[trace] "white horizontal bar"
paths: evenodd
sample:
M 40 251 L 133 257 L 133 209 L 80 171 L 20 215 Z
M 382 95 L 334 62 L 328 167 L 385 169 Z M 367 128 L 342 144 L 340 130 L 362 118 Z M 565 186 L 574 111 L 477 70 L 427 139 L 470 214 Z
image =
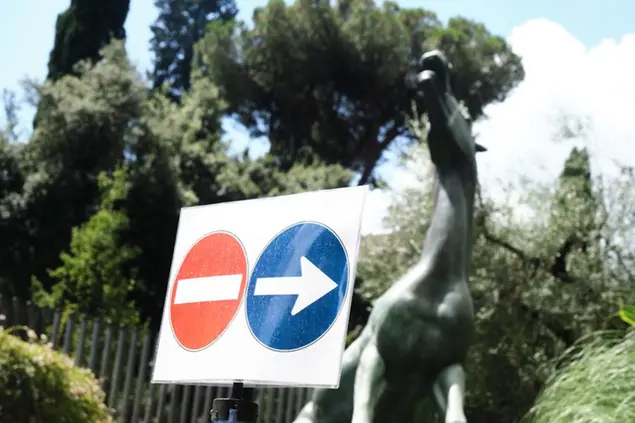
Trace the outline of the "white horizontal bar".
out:
M 207 302 L 230 300 L 235 300 L 239 298 L 243 274 L 234 274 L 232 275 L 225 275 L 184 279 L 178 281 L 177 289 L 174 302 L 176 304 Z

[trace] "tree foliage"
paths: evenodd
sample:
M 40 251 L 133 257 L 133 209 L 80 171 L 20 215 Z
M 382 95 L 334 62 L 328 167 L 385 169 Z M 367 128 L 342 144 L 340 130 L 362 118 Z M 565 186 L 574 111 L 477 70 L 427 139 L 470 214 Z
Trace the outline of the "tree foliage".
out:
M 28 298 L 31 277 L 36 276 L 48 290 L 51 283 L 47 270 L 58 267 L 60 254 L 69 244 L 72 228 L 86 221 L 95 211 L 99 203 L 98 174 L 112 171 L 124 162 L 127 139 L 131 130 L 131 123 L 140 118 L 145 89 L 128 61 L 122 42 L 117 41 L 101 50 L 103 58 L 96 66 L 87 61 L 77 63 L 78 75 L 67 75 L 55 81 L 48 81 L 37 88 L 41 100 L 48 104 L 40 110 L 39 123 L 28 143 L 18 148 L 20 155 L 14 157 L 18 164 L 21 186 L 10 194 L 0 199 L 0 203 L 7 211 L 3 217 L 2 226 L 9 232 L 8 237 L 14 241 L 6 245 L 0 256 L 6 255 L 8 262 L 0 269 L 0 273 L 13 281 L 13 293 Z
M 486 104 L 501 100 L 524 76 L 520 61 L 502 38 L 490 34 L 484 26 L 464 18 L 453 18 L 444 26 L 433 12 L 422 9 L 405 9 L 390 1 L 380 5 L 368 0 L 343 1 L 335 5 L 328 2 L 299 1 L 287 6 L 283 1 L 271 1 L 265 8 L 254 11 L 254 28 L 234 23 L 212 25 L 199 48 L 199 67 L 220 86 L 233 114 L 256 135 L 266 135 L 271 143 L 271 151 L 285 168 L 314 154 L 327 163 L 338 163 L 361 174 L 359 184 L 371 181 L 372 172 L 386 150 L 399 138 L 412 139 L 406 124 L 414 94 L 405 77 L 417 70 L 417 62 L 422 52 L 435 47 L 444 48 L 451 61 L 457 63 L 454 80 L 457 96 L 465 102 L 472 117 L 480 117 Z
M 0 246 L 0 280 L 6 292 L 29 299 L 32 278 L 38 281 L 38 288 L 49 303 L 97 313 L 118 302 L 121 308 L 107 313 L 113 319 L 133 321 L 138 318 L 127 301 L 132 299 L 140 319 L 159 326 L 179 212 L 183 205 L 207 204 L 347 185 L 351 173 L 338 164 L 326 165 L 318 160 L 296 165 L 284 173 L 272 155 L 251 159 L 248 154 L 235 156 L 229 153 L 229 146 L 222 138 L 221 120 L 227 107 L 218 88 L 207 78 L 194 74 L 191 87 L 176 104 L 164 90 L 147 91 L 143 81 L 129 62 L 122 42 L 115 41 L 101 50 L 102 59 L 97 63 L 82 61 L 76 65 L 77 73 L 36 86 L 38 95 L 48 106 L 41 110 L 38 127 L 26 145 L 15 144 L 6 139 L 1 140 L 0 158 L 5 165 L 0 185 L 4 195 L 0 198 L 2 239 L 12 240 Z M 112 174 L 122 167 L 126 167 L 125 180 L 126 192 L 114 208 L 104 202 L 103 185 L 100 192 L 100 174 Z M 109 234 L 100 238 L 100 230 Z
M 153 83 L 156 88 L 168 83 L 170 94 L 177 98 L 185 91 L 189 90 L 194 52 L 194 45 L 204 36 L 207 25 L 217 19 L 226 20 L 233 19 L 237 12 L 234 0 L 155 0 L 154 4 L 159 10 L 159 16 L 151 28 L 153 35 L 150 45 L 150 50 L 154 54 Z
M 123 324 L 139 324 L 139 313 L 131 299 L 131 294 L 135 288 L 135 275 L 129 273 L 127 264 L 139 255 L 138 247 L 123 244 L 121 240 L 122 233 L 129 228 L 129 220 L 124 211 L 119 209 L 129 190 L 129 184 L 124 169 L 117 169 L 111 177 L 103 173 L 97 178 L 101 194 L 101 201 L 98 211 L 85 223 L 73 229 L 69 250 L 61 254 L 61 266 L 49 272 L 50 277 L 55 281 L 50 290 L 50 295 L 36 280 L 34 298 L 39 305 L 68 310 L 106 319 Z
M 75 75 L 81 71 L 75 67 L 81 62 L 95 63 L 102 58 L 101 53 L 102 49 L 114 39 L 121 40 L 125 38 L 124 24 L 129 10 L 130 0 L 115 0 L 104 2 L 92 0 L 71 0 L 70 6 L 63 12 L 58 15 L 55 27 L 55 36 L 53 46 L 49 56 L 47 80 L 54 81 L 67 75 Z M 37 105 L 37 111 L 33 123 L 34 128 L 38 126 L 41 111 L 48 107 L 47 99 L 43 98 Z
M 55 27 L 55 39 L 53 48 L 50 54 L 48 65 L 48 79 L 56 80 L 66 75 L 73 74 L 75 65 L 81 61 L 89 60 L 94 63 L 100 59 L 100 51 L 113 39 L 125 39 L 125 33 L 124 24 L 129 10 L 130 0 L 111 0 L 106 2 L 91 0 L 72 0 L 70 7 L 59 15 Z

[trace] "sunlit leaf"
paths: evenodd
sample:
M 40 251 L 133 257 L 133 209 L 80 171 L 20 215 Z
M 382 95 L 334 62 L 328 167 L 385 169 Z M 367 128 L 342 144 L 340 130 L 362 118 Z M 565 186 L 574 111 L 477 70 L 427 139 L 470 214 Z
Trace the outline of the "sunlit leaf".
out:
M 632 326 L 635 326 L 635 306 L 625 306 L 619 311 L 619 315 L 623 321 Z

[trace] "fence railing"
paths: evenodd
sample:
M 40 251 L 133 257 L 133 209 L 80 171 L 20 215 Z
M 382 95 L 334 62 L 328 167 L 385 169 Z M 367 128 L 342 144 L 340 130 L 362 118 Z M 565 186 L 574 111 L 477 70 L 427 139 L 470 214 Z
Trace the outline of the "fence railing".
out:
M 23 325 L 33 329 L 37 335 L 45 334 L 53 348 L 71 357 L 76 365 L 90 368 L 100 383 L 106 395 L 106 404 L 115 411 L 116 420 L 120 423 L 196 423 L 209 422 L 213 398 L 228 396 L 230 387 L 204 385 L 150 384 L 158 335 L 133 327 L 119 327 L 79 315 L 67 314 L 47 308 L 41 308 L 17 298 L 8 298 L 0 295 L 0 313 L 6 317 L 3 326 L 7 327 Z M 310 388 L 259 388 L 255 390 L 260 413 L 259 423 L 291 423 L 310 396 Z

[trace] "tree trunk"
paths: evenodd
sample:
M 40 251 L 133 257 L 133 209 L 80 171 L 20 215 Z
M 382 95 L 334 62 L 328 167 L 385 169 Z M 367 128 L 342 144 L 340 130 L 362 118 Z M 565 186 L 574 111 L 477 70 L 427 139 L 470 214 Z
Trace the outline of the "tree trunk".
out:
M 358 186 L 366 185 L 370 180 L 377 163 L 385 150 L 390 144 L 399 134 L 397 127 L 393 127 L 387 131 L 385 136 L 382 141 L 377 140 L 377 142 L 372 144 L 373 146 L 372 150 L 367 153 L 365 157 L 362 174 L 358 183 Z M 362 144 L 367 146 L 367 143 Z

